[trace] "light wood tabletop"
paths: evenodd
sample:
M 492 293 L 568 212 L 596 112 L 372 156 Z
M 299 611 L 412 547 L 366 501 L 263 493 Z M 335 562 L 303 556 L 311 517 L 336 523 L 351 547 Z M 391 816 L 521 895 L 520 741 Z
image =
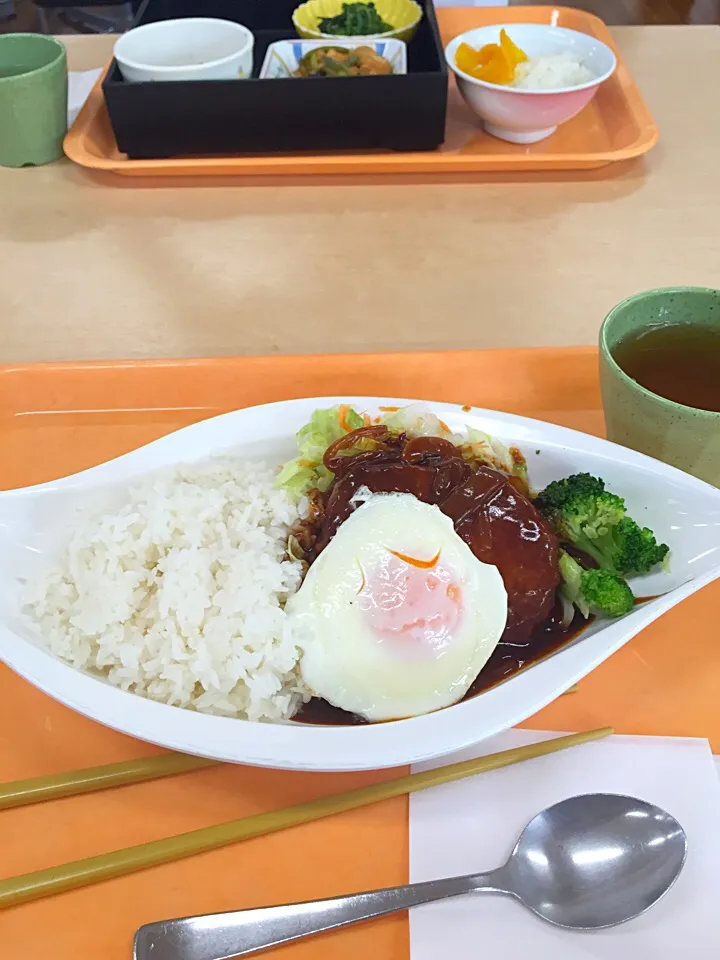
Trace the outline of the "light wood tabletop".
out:
M 616 301 L 643 288 L 674 284 L 720 285 L 720 110 L 720 28 L 701 26 L 617 28 L 614 36 L 660 127 L 660 143 L 646 159 L 587 173 L 395 183 L 353 179 L 285 184 L 233 181 L 199 185 L 138 183 L 108 176 L 101 180 L 67 161 L 36 169 L 0 169 L 0 363 L 75 359 L 469 348 L 593 343 L 604 314 Z M 71 70 L 99 66 L 108 58 L 112 37 L 68 37 Z

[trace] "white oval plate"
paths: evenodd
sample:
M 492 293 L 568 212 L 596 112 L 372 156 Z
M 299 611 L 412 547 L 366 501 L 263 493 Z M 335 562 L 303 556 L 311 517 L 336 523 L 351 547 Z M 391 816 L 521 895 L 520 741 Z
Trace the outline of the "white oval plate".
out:
M 348 403 L 373 415 L 379 406 L 399 406 L 416 401 L 388 398 L 328 397 L 288 401 L 248 408 L 195 424 L 117 459 L 59 481 L 0 494 L 0 658 L 16 672 L 49 695 L 82 714 L 126 734 L 179 751 L 225 761 L 296 770 L 341 771 L 393 767 L 435 758 L 470 746 L 512 726 L 544 707 L 668 609 L 720 576 L 720 490 L 664 464 L 603 440 L 554 425 L 502 413 L 427 401 L 428 405 L 456 432 L 470 425 L 521 448 L 528 458 L 532 486 L 540 488 L 553 479 L 583 470 L 602 477 L 611 489 L 626 498 L 630 514 L 671 546 L 671 572 L 654 574 L 634 583 L 637 596 L 659 596 L 618 621 L 597 621 L 574 642 L 551 657 L 477 697 L 429 715 L 389 723 L 352 727 L 257 723 L 212 716 L 157 703 L 120 690 L 102 680 L 69 667 L 44 650 L 36 633 L 19 611 L 22 579 L 33 575 L 57 555 L 78 509 L 105 508 L 121 495 L 125 484 L 153 470 L 222 453 L 267 458 L 278 464 L 295 453 L 294 435 L 316 408 Z

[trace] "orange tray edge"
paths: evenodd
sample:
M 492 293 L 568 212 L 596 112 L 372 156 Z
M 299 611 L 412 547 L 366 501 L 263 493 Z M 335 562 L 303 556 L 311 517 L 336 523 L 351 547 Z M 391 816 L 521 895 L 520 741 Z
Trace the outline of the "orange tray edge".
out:
M 602 435 L 603 428 L 595 347 L 426 352 L 10 364 L 0 367 L 0 488 L 40 482 L 98 463 L 203 417 L 251 404 L 299 396 L 343 395 L 349 383 L 358 395 L 423 397 L 505 410 Z M 140 924 L 165 918 L 325 897 L 408 882 L 408 799 L 397 799 L 34 903 L 0 911 L 0 954 L 10 960 L 129 960 L 133 934 Z M 326 795 L 399 774 L 391 771 L 356 774 L 306 774 L 224 765 L 164 780 L 7 811 L 0 818 L 1 876 L 11 876 Z M 561 697 L 526 722 L 525 727 L 561 731 L 613 725 L 618 733 L 709 737 L 716 751 L 720 750 L 720 665 L 715 628 L 720 582 L 704 589 L 658 620 L 580 682 L 578 692 Z M 0 780 L 9 781 L 147 756 L 157 749 L 123 736 L 60 705 L 0 665 L 0 700 L 5 720 L 0 737 Z M 276 949 L 272 960 L 411 960 L 407 916 L 400 915 Z
M 639 157 L 650 150 L 658 141 L 658 129 L 604 22 L 594 15 L 568 7 L 516 7 L 491 8 L 448 7 L 436 10 L 444 43 L 462 31 L 481 25 L 502 22 L 558 23 L 589 33 L 610 46 L 618 56 L 618 69 L 610 82 L 614 105 L 636 132 L 635 138 L 619 147 L 568 149 L 561 139 L 552 153 L 547 143 L 526 147 L 495 143 L 487 150 L 490 140 L 479 131 L 459 149 L 445 149 L 424 153 L 393 153 L 244 156 L 133 160 L 118 152 L 103 97 L 101 76 L 65 139 L 64 148 L 69 159 L 87 169 L 130 177 L 195 177 L 199 176 L 274 177 L 357 175 L 431 175 L 588 170 Z M 468 126 L 469 110 L 462 119 L 449 120 L 448 131 Z M 580 124 L 589 124 L 586 112 L 565 126 L 578 132 Z M 451 80 L 451 103 L 456 94 Z M 594 103 L 603 103 L 600 93 Z

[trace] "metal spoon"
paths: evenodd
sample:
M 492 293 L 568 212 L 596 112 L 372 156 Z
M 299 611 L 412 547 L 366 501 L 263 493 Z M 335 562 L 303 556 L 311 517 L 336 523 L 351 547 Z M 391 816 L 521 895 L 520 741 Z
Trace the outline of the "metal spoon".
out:
M 656 903 L 672 886 L 684 865 L 687 845 L 684 830 L 670 814 L 642 800 L 613 794 L 590 794 L 569 798 L 541 812 L 526 826 L 506 864 L 490 872 L 413 884 L 336 898 L 152 923 L 139 928 L 134 943 L 134 960 L 225 960 L 317 933 L 438 900 L 469 893 L 490 892 L 511 895 L 546 921 L 561 927 L 584 930 L 610 926 L 635 918 Z

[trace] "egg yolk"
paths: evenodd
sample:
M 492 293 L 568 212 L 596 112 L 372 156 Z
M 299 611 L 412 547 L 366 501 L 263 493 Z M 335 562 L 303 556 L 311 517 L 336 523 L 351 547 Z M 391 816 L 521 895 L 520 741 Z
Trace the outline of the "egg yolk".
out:
M 440 560 L 440 554 L 430 560 L 424 560 L 386 549 L 379 563 L 370 570 L 362 570 L 362 580 L 358 595 L 360 609 L 371 632 L 379 642 L 390 644 L 393 654 L 411 659 L 439 656 L 452 642 L 462 619 L 462 590 L 451 572 Z

